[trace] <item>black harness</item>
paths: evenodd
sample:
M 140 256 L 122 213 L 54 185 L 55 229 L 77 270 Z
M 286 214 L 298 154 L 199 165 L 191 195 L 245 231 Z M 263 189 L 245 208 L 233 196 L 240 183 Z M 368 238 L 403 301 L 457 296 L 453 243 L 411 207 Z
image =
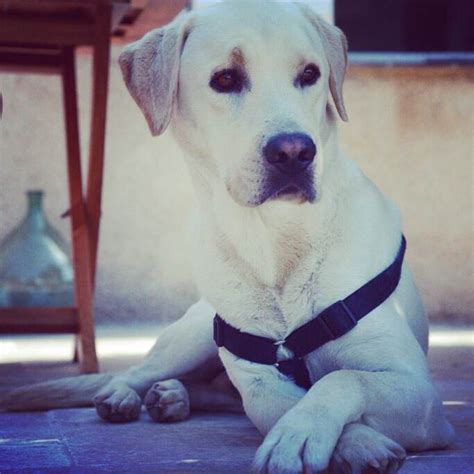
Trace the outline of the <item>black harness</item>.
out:
M 214 339 L 218 347 L 224 347 L 238 357 L 252 362 L 269 365 L 273 365 L 282 373 L 291 378 L 302 387 L 309 388 L 311 384 L 308 371 L 305 364 L 304 357 L 328 342 L 344 335 L 356 326 L 357 322 L 381 304 L 391 295 L 398 285 L 400 278 L 403 259 L 406 247 L 406 239 L 402 236 L 401 244 L 394 262 L 386 269 L 364 285 L 344 299 L 336 302 L 321 312 L 308 322 L 294 331 L 282 341 L 276 341 L 272 339 L 243 332 L 225 322 L 217 313 L 214 319 Z M 290 359 L 278 360 L 277 355 L 278 347 L 282 345 L 291 350 L 294 356 Z

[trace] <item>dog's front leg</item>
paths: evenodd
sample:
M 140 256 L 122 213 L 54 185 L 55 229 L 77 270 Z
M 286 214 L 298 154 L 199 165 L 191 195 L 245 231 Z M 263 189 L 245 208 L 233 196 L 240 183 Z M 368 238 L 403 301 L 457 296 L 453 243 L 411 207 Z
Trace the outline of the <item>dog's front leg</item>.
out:
M 238 358 L 225 349 L 220 349 L 220 356 L 230 379 L 241 395 L 245 413 L 261 433 L 265 435 L 285 413 L 297 404 L 305 395 L 307 391 L 298 386 L 272 366 L 257 364 Z
M 213 339 L 213 328 L 212 321 L 215 313 L 212 307 L 204 300 L 200 301 L 190 307 L 183 317 L 163 330 L 155 344 L 143 362 L 114 377 L 95 397 L 94 401 L 99 417 L 109 421 L 130 421 L 138 418 L 141 409 L 142 399 L 148 390 L 157 382 L 179 377 L 204 363 L 213 357 L 217 356 L 217 351 Z M 170 381 L 156 388 L 157 395 L 160 390 L 168 392 L 171 403 L 175 405 L 178 398 L 182 410 L 189 410 L 189 400 L 187 408 L 180 403 L 187 400 L 187 394 L 181 383 L 177 381 Z M 170 410 L 176 408 L 169 406 Z
M 261 472 L 320 472 L 327 468 L 338 441 L 346 425 L 350 423 L 359 422 L 366 424 L 373 432 L 374 453 L 381 447 L 375 443 L 386 441 L 374 435 L 381 433 L 405 448 L 418 450 L 448 443 L 453 433 L 443 418 L 439 416 L 440 404 L 429 379 L 423 379 L 419 374 L 402 373 L 390 371 L 372 372 L 353 370 L 341 370 L 330 373 L 316 382 L 303 398 L 278 421 L 268 434 L 256 457 L 256 465 Z M 400 462 L 404 458 L 402 449 Z M 370 469 L 370 464 L 364 467 Z

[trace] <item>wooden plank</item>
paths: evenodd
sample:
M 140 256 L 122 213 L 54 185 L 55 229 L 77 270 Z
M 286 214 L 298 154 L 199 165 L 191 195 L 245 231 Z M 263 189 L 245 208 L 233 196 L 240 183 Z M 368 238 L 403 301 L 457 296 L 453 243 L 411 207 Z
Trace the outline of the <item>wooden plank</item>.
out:
M 14 8 L 28 8 L 45 9 L 46 6 L 59 8 L 63 5 L 66 5 L 76 7 L 86 4 L 93 5 L 103 5 L 124 4 L 129 4 L 131 0 L 0 0 L 0 9 L 7 10 Z M 145 1 L 147 0 L 140 0 Z
M 87 10 L 91 10 L 99 6 L 110 5 L 119 7 L 130 4 L 130 0 L 0 0 L 0 13 L 6 14 L 17 13 L 37 13 L 60 14 L 67 14 L 67 13 Z
M 80 23 L 71 20 L 58 22 L 58 21 L 45 18 L 40 19 L 32 17 L 25 18 L 21 17 L 16 18 L 0 17 L 0 42 L 19 43 L 29 43 L 33 44 L 40 43 L 44 44 L 79 45 L 90 45 L 94 42 L 95 36 L 95 29 L 93 23 Z
M 57 73 L 60 71 L 62 58 L 59 50 L 40 50 L 10 47 L 5 47 L 0 44 L 0 71 L 17 72 L 52 73 Z
M 77 313 L 77 308 L 73 307 L 30 307 L 13 306 L 9 307 L 4 307 L 0 308 L 0 317 L 5 319 L 22 317 L 29 318 L 37 317 L 40 318 L 56 318 L 60 317 L 73 318 Z
M 11 307 L 7 308 L 0 308 L 0 334 L 40 333 L 77 333 L 79 328 L 77 317 L 77 309 L 69 307 L 40 307 L 36 308 L 16 307 Z
M 48 0 L 34 1 L 16 0 L 15 2 L 0 0 L 0 41 L 33 41 L 34 43 L 44 41 L 50 44 L 79 45 L 90 45 L 94 40 L 95 26 L 99 11 L 104 7 L 112 10 L 112 20 L 109 26 L 109 33 L 116 27 L 129 8 L 129 0 L 110 1 L 106 0 Z M 27 30 L 22 29 L 22 25 L 28 25 Z

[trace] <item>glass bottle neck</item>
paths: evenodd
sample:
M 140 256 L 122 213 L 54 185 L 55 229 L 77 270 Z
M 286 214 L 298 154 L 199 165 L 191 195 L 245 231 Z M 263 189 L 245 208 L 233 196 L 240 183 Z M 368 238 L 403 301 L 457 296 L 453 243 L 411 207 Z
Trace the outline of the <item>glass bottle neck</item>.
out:
M 41 191 L 27 191 L 28 205 L 28 209 L 26 219 L 30 228 L 34 230 L 42 231 L 45 227 L 45 219 L 42 205 L 43 201 L 43 197 L 44 193 Z

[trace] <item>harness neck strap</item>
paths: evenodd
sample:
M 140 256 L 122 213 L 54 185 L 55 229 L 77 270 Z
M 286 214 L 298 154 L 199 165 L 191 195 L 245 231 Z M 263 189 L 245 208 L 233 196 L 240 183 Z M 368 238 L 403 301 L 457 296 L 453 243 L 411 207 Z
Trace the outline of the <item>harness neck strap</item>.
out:
M 356 326 L 358 321 L 384 302 L 394 291 L 398 285 L 406 246 L 406 238 L 402 235 L 401 244 L 395 259 L 391 265 L 364 285 L 344 299 L 336 302 L 321 312 L 308 322 L 294 331 L 283 341 L 276 341 L 272 339 L 243 332 L 224 321 L 217 313 L 214 319 L 214 339 L 218 347 L 224 347 L 236 356 L 252 362 L 269 365 L 274 365 L 285 375 L 293 376 L 296 382 L 303 386 L 309 384 L 309 377 L 302 358 L 327 343 L 344 335 Z M 293 352 L 295 358 L 280 361 L 276 358 L 279 345 L 283 345 Z

